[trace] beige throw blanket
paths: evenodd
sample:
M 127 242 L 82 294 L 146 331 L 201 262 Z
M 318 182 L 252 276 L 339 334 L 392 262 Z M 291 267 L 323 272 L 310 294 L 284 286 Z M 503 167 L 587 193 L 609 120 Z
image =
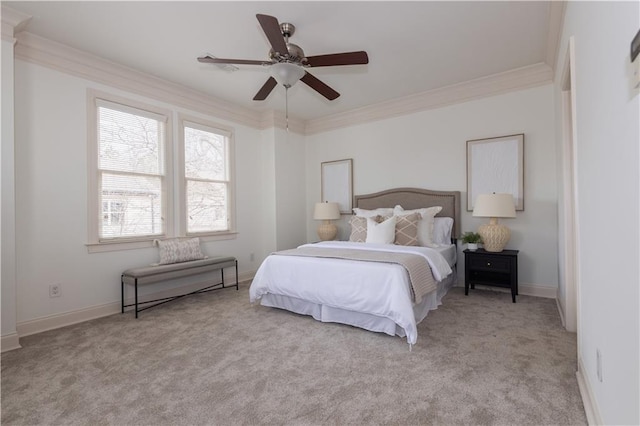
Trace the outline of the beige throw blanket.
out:
M 272 254 L 277 255 L 312 257 L 342 259 L 399 264 L 407 270 L 411 285 L 412 301 L 419 304 L 423 296 L 437 289 L 437 285 L 427 260 L 419 255 L 411 253 L 390 252 L 349 249 L 323 248 L 321 247 L 302 247 L 294 249 L 279 251 Z

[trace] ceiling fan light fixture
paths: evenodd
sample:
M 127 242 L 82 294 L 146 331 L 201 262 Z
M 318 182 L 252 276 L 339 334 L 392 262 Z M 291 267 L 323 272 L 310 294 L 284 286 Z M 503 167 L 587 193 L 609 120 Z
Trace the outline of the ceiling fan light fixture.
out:
M 270 68 L 270 73 L 273 78 L 280 84 L 287 88 L 291 87 L 299 80 L 305 75 L 305 70 L 299 65 L 287 62 L 274 63 Z

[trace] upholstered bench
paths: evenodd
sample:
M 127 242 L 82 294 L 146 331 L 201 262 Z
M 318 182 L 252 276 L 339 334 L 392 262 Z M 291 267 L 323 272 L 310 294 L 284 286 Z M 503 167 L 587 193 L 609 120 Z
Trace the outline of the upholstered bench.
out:
M 235 287 L 238 291 L 238 267 L 236 257 L 229 257 L 219 256 L 217 257 L 209 257 L 202 259 L 169 264 L 155 265 L 129 269 L 123 272 L 121 276 L 122 313 L 124 313 L 126 307 L 135 306 L 135 317 L 138 318 L 138 313 L 149 308 L 189 295 L 226 288 Z M 216 271 L 221 270 L 221 282 L 192 292 L 174 296 L 141 302 L 138 299 L 138 285 L 142 285 L 175 279 L 208 272 Z M 224 277 L 224 269 L 230 267 L 235 267 L 236 277 L 235 285 L 225 286 Z M 130 304 L 125 304 L 125 284 L 133 285 L 135 289 L 134 303 Z

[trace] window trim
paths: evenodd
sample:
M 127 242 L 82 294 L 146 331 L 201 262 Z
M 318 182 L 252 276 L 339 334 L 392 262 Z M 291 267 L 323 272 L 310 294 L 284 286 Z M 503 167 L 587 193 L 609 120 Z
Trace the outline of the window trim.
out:
M 96 252 L 118 250 L 133 248 L 152 247 L 154 239 L 165 238 L 175 235 L 174 203 L 173 140 L 173 115 L 172 111 L 145 103 L 95 90 L 87 89 L 87 189 L 88 241 L 87 245 L 89 252 Z M 98 107 L 113 104 L 119 111 L 134 112 L 138 110 L 148 113 L 147 117 L 161 119 L 165 122 L 164 155 L 164 164 L 165 172 L 162 181 L 164 198 L 163 206 L 165 233 L 161 235 L 104 239 L 100 239 L 100 211 L 98 149 L 99 136 L 98 129 Z
M 236 206 L 235 202 L 236 198 L 235 159 L 235 143 L 233 130 L 223 125 L 204 119 L 199 118 L 188 114 L 178 113 L 178 118 L 177 122 L 178 134 L 177 154 L 178 162 L 177 179 L 179 191 L 178 198 L 179 207 L 178 212 L 179 223 L 178 227 L 180 235 L 190 237 L 199 237 L 206 241 L 224 239 L 233 239 L 237 233 L 236 226 Z M 228 141 L 227 151 L 228 189 L 227 211 L 228 229 L 223 231 L 199 232 L 187 232 L 187 182 L 185 168 L 185 143 L 184 132 L 185 126 L 204 131 L 218 133 L 227 137 Z

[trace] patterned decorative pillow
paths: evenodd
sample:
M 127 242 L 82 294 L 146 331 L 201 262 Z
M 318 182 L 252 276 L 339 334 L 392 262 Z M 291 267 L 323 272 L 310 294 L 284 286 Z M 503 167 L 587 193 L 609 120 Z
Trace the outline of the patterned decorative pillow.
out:
M 366 238 L 367 230 L 367 224 L 366 217 L 352 216 L 348 223 L 351 225 L 351 233 L 349 239 L 350 242 L 365 242 Z
M 402 216 L 414 213 L 420 213 L 422 217 L 418 224 L 418 245 L 426 247 L 436 247 L 439 245 L 435 243 L 433 241 L 434 217 L 442 210 L 442 206 L 438 206 L 409 210 L 404 210 L 400 205 L 394 207 L 394 214 L 397 216 Z
M 395 240 L 394 244 L 408 246 L 418 246 L 418 224 L 422 218 L 421 213 L 413 213 L 411 214 L 397 217 L 395 232 Z
M 194 260 L 204 259 L 205 257 L 201 251 L 200 246 L 199 238 L 192 238 L 187 240 L 175 239 L 163 240 L 156 240 L 159 247 L 160 256 L 160 260 L 159 264 L 169 264 L 189 261 Z

